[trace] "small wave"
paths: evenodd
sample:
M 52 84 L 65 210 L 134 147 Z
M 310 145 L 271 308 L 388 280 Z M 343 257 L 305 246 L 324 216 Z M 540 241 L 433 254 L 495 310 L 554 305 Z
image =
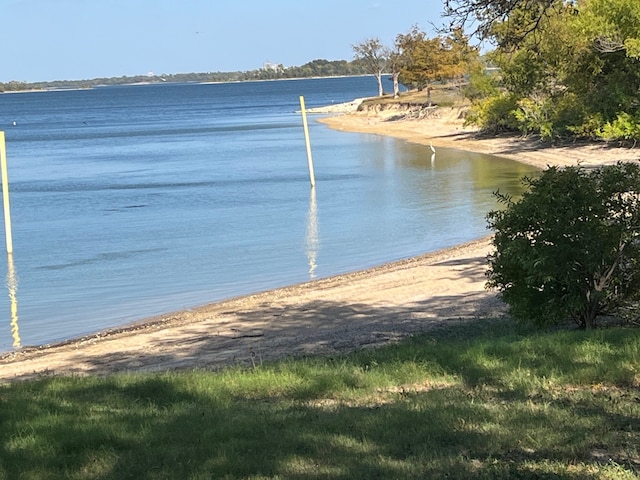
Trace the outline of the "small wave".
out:
M 194 188 L 222 188 L 228 186 L 236 186 L 262 184 L 288 184 L 307 181 L 308 176 L 304 174 L 297 174 L 293 175 L 274 175 L 266 177 L 256 177 L 233 179 L 215 179 L 203 181 L 161 182 L 152 182 L 123 184 L 119 183 L 71 182 L 28 182 L 16 183 L 13 188 L 13 192 L 28 193 L 66 193 L 100 191 L 132 190 L 167 189 Z M 343 174 L 316 175 L 318 182 L 326 181 L 332 182 L 359 178 L 363 175 Z M 132 208 L 142 208 L 148 206 L 145 204 L 122 206 L 117 209 Z
M 112 261 L 124 259 L 143 254 L 159 252 L 169 250 L 166 248 L 156 248 L 154 249 L 148 249 L 120 252 L 113 252 L 103 253 L 90 258 L 82 259 L 66 263 L 40 266 L 39 269 L 48 270 L 60 270 L 69 268 L 82 266 L 109 261 Z
M 238 124 L 214 125 L 202 127 L 182 127 L 158 129 L 135 130 L 135 125 L 125 125 L 107 126 L 83 130 L 71 130 L 67 128 L 58 131 L 54 130 L 31 135 L 27 133 L 11 140 L 16 143 L 25 142 L 40 142 L 111 139 L 118 138 L 164 137 L 214 134 L 268 130 L 288 129 L 298 127 L 298 123 L 272 123 Z

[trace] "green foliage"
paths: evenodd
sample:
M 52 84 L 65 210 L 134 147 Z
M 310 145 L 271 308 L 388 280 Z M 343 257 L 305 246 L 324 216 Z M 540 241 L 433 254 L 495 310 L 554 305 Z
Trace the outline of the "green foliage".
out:
M 519 127 L 515 112 L 518 107 L 518 99 L 515 95 L 499 93 L 476 102 L 471 108 L 465 122 L 471 124 L 478 126 L 483 133 L 494 134 L 509 131 L 516 131 Z
M 488 213 L 489 226 L 495 231 L 494 241 L 495 251 L 489 258 L 488 286 L 499 289 L 513 316 L 523 321 L 540 325 L 558 323 L 572 317 L 582 328 L 594 328 L 597 315 L 609 313 L 635 299 L 640 291 L 640 168 L 637 164 L 622 163 L 587 171 L 577 166 L 564 169 L 547 168 L 538 179 L 524 179 L 530 188 L 518 202 L 498 194 L 507 208 Z
M 568 2 L 564 0 L 444 0 L 445 15 L 451 19 L 453 25 L 460 27 L 469 26 L 475 29 L 475 34 L 481 38 L 494 38 L 501 47 L 508 47 L 519 42 L 536 30 L 536 27 L 558 9 L 564 9 Z M 504 28 L 500 36 L 496 36 L 496 23 L 506 24 L 508 19 L 508 29 Z
M 152 76 L 146 75 L 99 78 L 84 80 L 62 80 L 47 82 L 26 83 L 13 81 L 6 83 L 0 83 L 0 91 L 15 91 L 31 89 L 64 88 L 89 88 L 102 85 L 117 85 L 135 83 L 188 82 L 223 82 L 315 77 L 336 76 L 364 75 L 369 73 L 367 66 L 360 61 L 356 60 L 350 62 L 343 60 L 331 61 L 323 59 L 317 59 L 300 66 L 285 67 L 279 64 L 276 68 L 263 68 L 241 72 L 216 72 L 165 74 Z
M 470 70 L 468 84 L 461 90 L 464 96 L 473 102 L 477 102 L 485 98 L 496 95 L 500 92 L 498 79 L 496 75 L 488 72 L 484 64 L 478 64 Z
M 632 480 L 640 471 L 640 398 L 637 387 L 640 376 L 640 328 L 617 328 L 596 331 L 525 332 L 504 320 L 485 319 L 476 322 L 447 324 L 395 345 L 335 358 L 308 358 L 263 365 L 251 370 L 230 369 L 221 372 L 189 371 L 102 377 L 45 377 L 38 380 L 0 385 L 0 479 L 90 480 L 155 479 L 350 479 L 557 479 Z
M 640 38 L 629 38 L 624 41 L 624 47 L 626 52 L 628 56 L 636 59 L 640 59 Z
M 635 140 L 640 139 L 640 112 L 634 116 L 625 112 L 621 112 L 615 120 L 606 123 L 601 129 L 599 136 L 603 139 L 609 141 L 615 140 L 624 141 Z
M 516 97 L 518 105 L 510 114 L 514 118 L 515 128 L 526 134 L 535 134 L 546 140 L 569 136 L 597 139 L 635 141 L 640 139 L 640 104 L 638 95 L 640 91 L 640 3 L 636 0 L 582 0 L 578 2 L 566 2 L 558 1 L 448 0 L 447 4 L 453 5 L 480 21 L 483 25 L 482 29 L 499 47 L 488 56 L 500 68 L 501 84 L 507 93 Z M 483 17 L 487 12 L 501 13 L 493 17 Z M 491 132 L 491 127 L 484 123 L 481 128 Z M 492 117 L 500 122 L 506 115 Z M 480 116 L 480 120 L 486 121 L 491 116 Z
M 554 126 L 550 116 L 550 110 L 547 102 L 537 102 L 527 98 L 518 101 L 519 108 L 513 113 L 518 123 L 519 128 L 525 135 L 534 132 L 539 132 L 542 139 L 550 139 L 554 137 Z
M 593 136 L 587 134 L 588 129 L 584 119 L 588 115 L 578 97 L 571 94 L 565 94 L 558 97 L 545 97 L 541 99 L 523 98 L 518 103 L 518 107 L 513 113 L 518 125 L 518 129 L 525 135 L 534 133 L 539 135 L 542 140 L 551 140 L 571 134 L 579 137 L 576 125 L 582 126 L 581 136 Z M 593 127 L 598 129 L 600 125 Z
M 567 131 L 571 133 L 574 137 L 578 138 L 591 139 L 591 140 L 601 138 L 602 125 L 604 124 L 601 113 L 594 113 L 592 114 L 586 114 L 581 123 L 573 125 L 567 125 Z
M 577 25 L 582 33 L 592 42 L 597 50 L 607 53 L 618 51 L 623 51 L 628 57 L 636 59 L 640 58 L 640 3 L 636 0 L 590 0 L 581 5 L 580 16 L 577 21 Z

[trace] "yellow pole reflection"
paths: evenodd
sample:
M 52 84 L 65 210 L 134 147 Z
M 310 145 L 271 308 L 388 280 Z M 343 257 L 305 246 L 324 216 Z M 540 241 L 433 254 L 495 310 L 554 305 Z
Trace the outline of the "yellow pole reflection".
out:
M 310 191 L 309 209 L 307 215 L 307 221 L 305 241 L 306 251 L 308 259 L 309 269 L 309 274 L 311 279 L 316 277 L 315 271 L 317 267 L 317 258 L 319 247 L 319 241 L 318 228 L 317 213 L 316 194 L 315 187 L 312 187 Z
M 21 348 L 21 341 L 19 333 L 18 318 L 18 312 L 17 293 L 18 281 L 15 269 L 12 252 L 7 255 L 7 262 L 8 268 L 6 281 L 9 294 L 11 317 L 11 329 L 13 340 L 13 348 Z

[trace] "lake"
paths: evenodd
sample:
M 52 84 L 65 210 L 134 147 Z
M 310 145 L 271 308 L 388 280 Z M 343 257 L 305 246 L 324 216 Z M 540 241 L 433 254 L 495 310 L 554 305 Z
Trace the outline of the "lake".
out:
M 487 235 L 485 214 L 497 205 L 492 193 L 496 190 L 516 194 L 521 190 L 520 178 L 535 171 L 532 167 L 496 157 L 440 148 L 433 162 L 428 147 L 380 136 L 333 131 L 308 117 L 317 186 L 311 190 L 298 96 L 304 95 L 307 108 L 376 95 L 377 87 L 373 77 L 337 78 L 214 84 L 156 84 L 0 95 L 0 129 L 6 133 L 14 255 L 1 255 L 0 268 L 7 272 L 5 293 L 0 296 L 0 352 L 67 339 L 161 314 L 237 296 L 339 274 L 425 253 Z

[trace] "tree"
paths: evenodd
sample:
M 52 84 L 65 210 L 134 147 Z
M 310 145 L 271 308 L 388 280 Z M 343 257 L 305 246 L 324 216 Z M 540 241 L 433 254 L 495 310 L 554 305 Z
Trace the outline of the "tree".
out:
M 611 312 L 637 298 L 640 291 L 640 165 L 633 163 L 620 163 L 588 171 L 579 167 L 547 168 L 538 179 L 524 179 L 530 189 L 517 201 L 496 193 L 507 208 L 490 212 L 487 217 L 490 228 L 495 231 L 493 242 L 496 251 L 489 255 L 488 287 L 497 288 L 515 318 L 541 325 L 557 323 L 567 318 L 573 318 L 581 328 L 593 329 L 597 315 Z
M 418 44 L 422 42 L 426 39 L 426 34 L 417 27 L 415 24 L 407 34 L 397 34 L 394 44 L 394 50 L 391 57 L 392 73 L 394 76 L 394 96 L 396 93 L 396 87 L 403 72 L 406 74 L 408 68 L 412 63 L 412 56 Z M 403 79 L 405 85 L 411 86 L 409 78 Z
M 401 78 L 403 83 L 417 88 L 421 90 L 426 88 L 427 92 L 427 103 L 431 106 L 431 84 L 439 78 L 439 70 L 442 66 L 443 57 L 442 54 L 442 41 L 440 37 L 430 39 L 425 39 L 413 45 L 412 49 L 409 53 L 410 57 L 410 61 L 401 72 Z
M 580 11 L 579 25 L 581 29 L 594 44 L 596 49 L 604 53 L 611 53 L 623 50 L 628 57 L 640 59 L 640 3 L 636 0 L 591 0 L 584 4 Z
M 360 61 L 364 62 L 369 72 L 375 76 L 378 84 L 378 95 L 383 96 L 384 92 L 382 82 L 382 75 L 387 67 L 389 51 L 382 44 L 378 38 L 367 39 L 360 43 L 352 45 L 354 53 L 354 59 Z
M 564 0 L 445 0 L 444 7 L 446 16 L 450 18 L 451 24 L 451 29 L 459 28 L 463 29 L 468 25 L 473 25 L 475 29 L 474 34 L 483 39 L 492 38 L 498 41 L 498 45 L 502 47 L 511 46 L 518 43 L 539 28 L 540 23 L 556 9 L 562 9 L 566 7 L 568 2 Z M 502 36 L 495 38 L 494 27 L 499 24 L 508 24 L 509 27 Z
M 455 3 L 467 7 L 481 7 L 479 15 L 494 19 L 491 28 L 487 25 L 484 32 L 499 46 L 489 57 L 499 68 L 502 84 L 506 93 L 494 93 L 486 101 L 476 99 L 470 119 L 483 119 L 511 126 L 525 134 L 538 134 L 545 140 L 572 137 L 636 142 L 640 137 L 640 3 L 636 0 L 577 0 L 573 2 L 544 0 L 449 0 L 449 4 Z M 513 109 L 496 111 L 493 107 L 505 105 L 494 97 L 508 97 Z M 495 125 L 481 123 L 477 125 L 487 131 L 495 131 Z M 493 16 L 486 16 L 487 11 L 495 12 Z
M 443 39 L 443 57 L 442 66 L 439 73 L 441 78 L 456 80 L 462 79 L 465 75 L 470 73 L 474 69 L 481 63 L 478 48 L 470 46 L 469 38 L 461 28 L 455 28 Z
M 421 90 L 427 88 L 427 103 L 431 106 L 431 86 L 433 82 L 461 78 L 469 69 L 471 64 L 478 61 L 479 55 L 477 50 L 469 45 L 467 37 L 458 28 L 445 37 L 427 38 L 425 33 L 414 26 L 408 34 L 396 37 L 396 48 L 402 52 L 404 60 L 400 75 L 400 79 L 404 84 Z
M 402 69 L 405 64 L 405 58 L 401 50 L 396 43 L 394 50 L 389 51 L 388 56 L 388 62 L 389 68 L 391 72 L 393 85 L 393 92 L 394 98 L 399 98 L 399 77 Z

